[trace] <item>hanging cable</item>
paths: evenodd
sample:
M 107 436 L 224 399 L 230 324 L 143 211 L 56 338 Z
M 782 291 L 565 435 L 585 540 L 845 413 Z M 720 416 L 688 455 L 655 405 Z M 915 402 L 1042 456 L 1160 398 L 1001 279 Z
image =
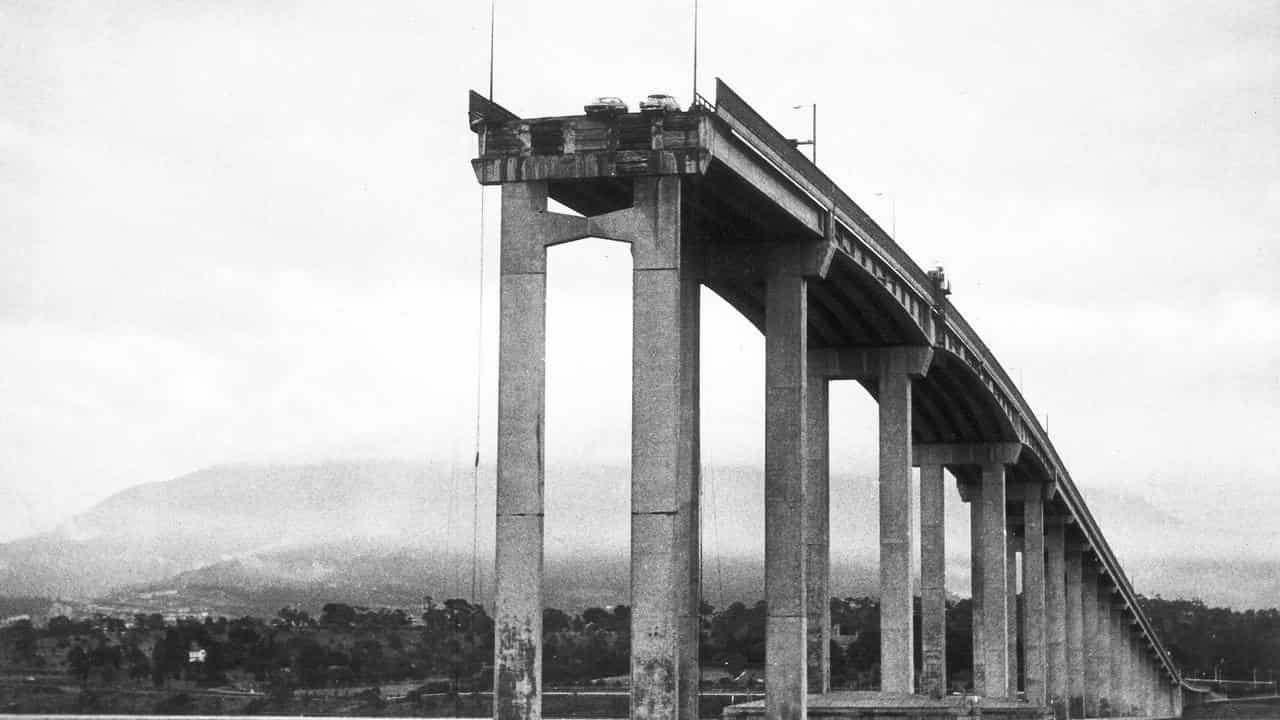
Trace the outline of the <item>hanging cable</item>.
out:
M 486 195 L 483 187 L 480 189 L 480 234 L 477 288 L 478 301 L 476 359 L 475 410 L 474 437 L 474 452 L 472 472 L 472 538 L 471 603 L 479 603 L 478 576 L 478 518 L 479 514 L 478 493 L 478 482 L 480 467 L 480 441 L 483 365 L 485 252 L 486 208 Z

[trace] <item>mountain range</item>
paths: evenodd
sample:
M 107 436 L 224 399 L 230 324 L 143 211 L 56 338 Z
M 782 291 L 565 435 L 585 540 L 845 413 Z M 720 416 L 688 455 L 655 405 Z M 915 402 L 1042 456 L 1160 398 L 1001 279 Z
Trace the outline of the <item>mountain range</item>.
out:
M 392 461 L 362 461 L 295 465 L 224 465 L 124 490 L 45 533 L 0 545 L 0 596 L 39 596 L 85 603 L 104 610 L 270 614 L 286 604 L 317 608 L 329 600 L 364 605 L 415 606 L 424 596 L 489 598 L 492 589 L 493 485 L 491 472 L 474 477 L 439 464 Z M 1090 489 L 1090 504 L 1141 593 L 1199 597 L 1209 602 L 1244 607 L 1272 606 L 1280 586 L 1280 563 L 1264 558 L 1216 559 L 1231 540 L 1161 511 L 1142 498 Z M 619 467 L 548 467 L 546 487 L 546 605 L 568 609 L 629 602 L 627 471 Z M 715 605 L 759 599 L 763 591 L 763 478 L 759 468 L 717 467 L 703 471 L 703 596 Z M 832 593 L 843 596 L 876 593 L 878 513 L 874 477 L 832 477 Z M 968 593 L 968 509 L 951 490 L 947 499 L 948 584 L 958 596 Z

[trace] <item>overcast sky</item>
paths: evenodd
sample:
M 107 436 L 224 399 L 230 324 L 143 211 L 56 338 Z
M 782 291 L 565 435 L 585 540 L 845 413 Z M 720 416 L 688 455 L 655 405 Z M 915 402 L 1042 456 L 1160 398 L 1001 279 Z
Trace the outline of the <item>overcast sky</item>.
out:
M 225 462 L 286 462 L 359 457 L 433 458 L 468 467 L 474 438 L 480 317 L 481 195 L 468 162 L 477 149 L 466 123 L 466 90 L 487 86 L 488 2 L 28 2 L 0 1 L 0 541 L 43 529 L 120 489 Z M 810 114 L 791 106 L 818 103 L 819 163 L 923 265 L 945 264 L 956 303 L 1024 390 L 1080 486 L 1141 495 L 1168 513 L 1269 529 L 1280 502 L 1280 2 L 940 3 L 701 0 L 700 89 L 709 96 L 719 75 L 789 136 L 807 136 Z M 585 0 L 497 1 L 495 99 L 523 116 L 575 114 L 592 95 L 691 94 L 692 0 L 613 7 Z M 551 464 L 628 461 L 631 261 L 624 245 L 585 240 L 550 252 L 548 450 Z M 763 454 L 763 340 L 733 310 L 708 294 L 704 303 L 704 463 L 759 465 Z M 834 471 L 869 475 L 875 468 L 874 403 L 844 386 L 833 397 Z M 496 404 L 496 190 L 488 191 L 480 418 L 483 457 L 491 462 Z

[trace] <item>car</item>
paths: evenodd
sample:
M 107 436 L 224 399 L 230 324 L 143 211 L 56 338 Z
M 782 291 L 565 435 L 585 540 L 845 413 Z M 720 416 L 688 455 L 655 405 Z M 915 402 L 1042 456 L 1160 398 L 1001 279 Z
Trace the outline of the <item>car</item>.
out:
M 674 97 L 668 94 L 655 93 L 648 95 L 645 99 L 640 102 L 639 106 L 642 113 L 673 112 L 679 112 L 680 108 L 679 104 Z
M 616 97 L 610 96 L 601 96 L 596 98 L 593 102 L 586 104 L 584 108 L 585 113 L 589 115 L 602 115 L 609 116 L 628 113 L 629 109 L 625 102 Z

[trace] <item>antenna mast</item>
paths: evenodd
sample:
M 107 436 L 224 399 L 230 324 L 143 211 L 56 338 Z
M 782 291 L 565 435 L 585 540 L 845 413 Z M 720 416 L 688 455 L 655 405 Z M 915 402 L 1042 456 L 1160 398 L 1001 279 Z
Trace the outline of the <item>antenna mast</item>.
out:
M 495 14 L 496 0 L 491 0 L 490 7 L 490 27 L 489 60 L 489 76 L 488 99 L 493 100 L 494 85 L 495 27 Z
M 697 69 L 698 63 L 698 0 L 693 0 L 693 34 L 692 83 L 693 97 L 691 101 L 691 106 L 697 103 L 698 95 L 697 83 L 698 79 Z

